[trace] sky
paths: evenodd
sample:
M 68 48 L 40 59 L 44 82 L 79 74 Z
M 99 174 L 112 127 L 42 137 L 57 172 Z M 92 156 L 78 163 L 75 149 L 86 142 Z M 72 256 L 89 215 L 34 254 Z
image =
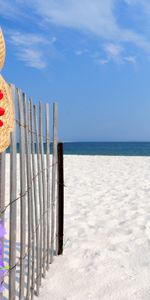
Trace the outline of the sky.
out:
M 52 111 L 52 103 L 57 100 L 59 108 L 59 140 L 64 141 L 150 141 L 150 0 L 144 0 L 17 0 L 0 0 L 0 24 L 4 33 L 7 49 L 6 61 L 2 74 L 8 82 L 13 83 L 24 91 L 36 104 L 40 100 L 44 102 L 49 102 Z

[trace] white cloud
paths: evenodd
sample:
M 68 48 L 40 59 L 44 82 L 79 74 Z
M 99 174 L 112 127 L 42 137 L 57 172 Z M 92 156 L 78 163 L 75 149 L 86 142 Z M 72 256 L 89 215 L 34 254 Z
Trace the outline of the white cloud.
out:
M 122 64 L 126 62 L 130 63 L 131 64 L 136 65 L 136 56 L 130 55 L 128 55 L 126 50 L 123 46 L 119 44 L 108 43 L 104 45 L 103 46 L 101 50 L 101 51 L 95 53 L 92 57 L 96 63 L 103 65 L 105 65 L 111 62 Z
M 13 6 L 11 0 L 0 0 L 0 8 L 1 6 L 0 14 L 4 16 L 12 18 L 24 15 L 24 19 L 29 16 L 25 13 L 30 11 L 30 17 L 33 17 L 33 22 L 36 22 L 37 30 L 41 23 L 48 24 L 47 29 L 50 23 L 51 24 L 62 27 L 74 29 L 85 34 L 88 33 L 87 37 L 91 36 L 97 39 L 103 39 L 106 43 L 116 45 L 109 49 L 106 48 L 107 56 L 115 61 L 119 61 L 119 56 L 121 60 L 122 54 L 114 51 L 122 51 L 117 46 L 126 48 L 129 43 L 135 47 L 140 49 L 149 55 L 150 51 L 150 37 L 147 33 L 141 34 L 135 29 L 122 27 L 117 20 L 115 13 L 115 9 L 118 2 L 117 0 L 52 0 L 13 0 Z M 140 5 L 143 9 L 140 13 L 150 13 L 150 0 L 122 0 L 129 6 Z M 81 55 L 81 50 L 76 51 L 76 55 Z M 125 56 L 130 58 L 130 54 Z M 15 44 L 15 36 L 13 43 Z M 30 49 L 33 49 L 33 45 Z
M 126 53 L 126 49 L 121 45 L 110 43 L 103 45 L 103 49 L 106 55 L 106 58 L 102 60 L 102 64 L 108 63 L 110 61 L 116 62 L 117 63 L 121 63 L 128 62 L 128 63 L 136 65 L 136 56 L 131 55 L 127 55 Z M 104 60 L 104 63 L 103 62 Z
M 24 6 L 22 0 L 0 0 L 0 16 L 5 17 L 8 19 L 17 19 L 22 21 L 25 18 L 30 18 L 29 15 L 26 10 L 26 5 L 28 1 L 25 0 L 24 2 Z M 31 6 L 30 5 L 30 10 L 32 10 Z
M 9 34 L 9 40 L 17 49 L 16 54 L 19 59 L 20 60 L 25 62 L 27 66 L 32 67 L 39 69 L 44 69 L 47 65 L 47 61 L 45 53 L 45 48 L 49 47 L 49 48 L 55 43 L 56 39 L 57 38 L 53 37 L 50 39 L 48 39 L 40 35 L 36 34 L 29 34 L 31 33 L 25 34 L 20 32 L 10 31 L 6 33 Z
M 81 30 L 89 31 L 95 34 L 99 34 L 103 36 L 107 35 L 112 36 L 113 32 L 117 30 L 117 27 L 113 16 L 112 11 L 114 4 L 114 0 L 107 0 L 103 1 L 95 0 L 81 0 L 83 1 L 75 0 L 77 1 L 71 0 L 56 0 L 58 1 L 50 0 L 36 1 L 32 0 L 32 3 L 39 14 L 42 15 L 45 21 L 55 24 L 71 28 L 70 27 Z M 105 28 L 106 32 L 104 34 L 103 30 Z
M 78 56 L 80 56 L 84 54 L 88 53 L 88 49 L 79 49 L 75 51 L 75 55 Z
M 122 46 L 116 44 L 110 43 L 106 44 L 105 44 L 103 48 L 109 60 L 110 59 L 111 59 L 116 62 L 121 62 L 122 60 L 122 54 L 124 50 Z
M 150 1 L 148 0 L 123 0 L 129 5 L 136 6 L 134 5 L 139 6 L 141 6 L 144 10 L 146 14 L 149 13 L 150 13 Z
M 107 59 L 97 59 L 96 61 L 98 64 L 105 65 L 109 63 L 109 60 Z
M 84 32 L 90 32 L 97 36 L 101 37 L 108 40 L 113 40 L 125 42 L 131 42 L 135 44 L 140 47 L 150 51 L 150 41 L 145 38 L 132 30 L 127 30 L 120 27 L 116 20 L 115 16 L 114 11 L 117 1 L 115 0 L 104 0 L 106 1 L 98 0 L 75 0 L 21 0 L 14 0 L 13 4 L 12 6 L 9 0 L 5 0 L 5 4 L 6 8 L 1 10 L 4 13 L 11 12 L 11 9 L 16 10 L 18 15 L 18 12 L 23 13 L 26 7 L 30 8 L 31 13 L 36 13 L 41 18 L 40 20 L 69 28 L 74 28 L 80 30 Z M 133 0 L 135 2 L 145 3 L 145 0 Z M 3 0 L 0 0 L 0 4 L 3 8 Z M 126 0 L 130 4 L 132 0 Z M 147 5 L 148 5 L 148 1 L 146 1 Z
M 124 56 L 124 60 L 130 63 L 135 65 L 136 63 L 136 56 L 126 56 L 125 58 Z
M 7 0 L 3 1 L 5 0 L 0 0 L 0 15 L 2 16 L 9 17 L 13 16 L 12 17 L 16 16 L 17 13 L 18 15 L 18 9 L 16 4 L 15 2 L 13 6 L 13 3 L 10 3 L 12 2 Z
M 25 46 L 27 47 L 31 45 L 38 45 L 40 43 L 44 43 L 44 44 L 46 43 L 45 39 L 41 36 L 36 34 L 32 34 L 28 33 L 29 34 L 24 34 L 20 32 L 16 31 L 9 31 L 10 42 L 11 42 L 15 45 L 21 46 Z
M 35 50 L 29 49 L 25 49 L 23 50 L 18 52 L 18 57 L 20 60 L 25 62 L 27 66 L 32 67 L 38 69 L 42 69 L 46 67 L 46 65 L 47 65 L 42 53 L 40 51 L 33 49 Z
M 117 2 L 116 0 L 104 0 L 106 1 L 98 0 L 75 0 L 77 1 L 71 0 L 42 0 L 30 0 L 34 8 L 38 14 L 42 16 L 44 21 L 69 28 L 74 28 L 83 32 L 89 32 L 101 38 L 115 42 L 131 43 L 143 49 L 148 52 L 150 52 L 150 40 L 131 29 L 124 29 L 117 23 L 116 18 L 114 12 L 115 6 Z

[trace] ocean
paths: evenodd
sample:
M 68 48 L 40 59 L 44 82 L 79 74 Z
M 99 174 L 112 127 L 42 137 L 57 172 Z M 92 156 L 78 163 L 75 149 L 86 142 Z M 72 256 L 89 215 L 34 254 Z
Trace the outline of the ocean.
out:
M 64 145 L 64 154 L 69 155 L 96 155 L 125 156 L 150 156 L 150 142 L 65 142 Z M 17 152 L 19 152 L 19 144 L 17 144 Z M 46 144 L 44 144 L 44 150 L 46 154 Z M 10 149 L 8 147 L 7 152 L 10 153 Z M 52 154 L 52 144 L 50 150 Z
M 75 143 L 64 143 L 64 152 L 65 154 L 78 155 L 96 155 L 125 156 L 150 156 L 150 142 L 77 142 Z

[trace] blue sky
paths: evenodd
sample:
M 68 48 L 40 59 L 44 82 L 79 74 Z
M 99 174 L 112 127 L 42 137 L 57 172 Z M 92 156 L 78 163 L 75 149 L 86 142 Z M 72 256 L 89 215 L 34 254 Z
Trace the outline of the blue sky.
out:
M 4 77 L 31 96 L 34 102 L 40 100 L 51 103 L 56 100 L 59 104 L 59 139 L 66 141 L 150 141 L 150 0 L 144 0 L 16 0 L 0 0 L 0 24 L 4 32 L 7 46 L 7 53 L 5 66 L 3 72 Z

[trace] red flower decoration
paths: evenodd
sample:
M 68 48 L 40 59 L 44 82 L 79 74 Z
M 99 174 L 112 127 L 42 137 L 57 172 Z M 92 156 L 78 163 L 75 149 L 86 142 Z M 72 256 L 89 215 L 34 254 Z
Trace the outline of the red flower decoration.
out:
M 0 127 L 4 126 L 3 125 L 3 121 L 1 119 L 0 121 Z
M 4 96 L 1 90 L 0 91 L 0 100 L 2 100 Z
M 5 109 L 1 107 L 0 108 L 0 116 L 3 116 L 5 112 Z

